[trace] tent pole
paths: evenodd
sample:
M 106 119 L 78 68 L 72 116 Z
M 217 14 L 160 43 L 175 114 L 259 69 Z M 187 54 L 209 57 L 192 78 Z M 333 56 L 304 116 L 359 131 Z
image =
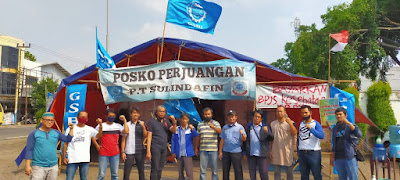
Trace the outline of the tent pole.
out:
M 159 57 L 160 55 L 159 56 L 160 52 L 160 45 L 159 47 L 160 43 L 158 41 L 157 46 L 157 65 L 159 62 Z
M 125 55 L 124 53 L 125 57 L 127 57 L 128 60 L 126 68 L 127 67 L 129 67 L 130 63 L 130 58 L 135 56 L 135 54 L 130 55 L 126 54 Z
M 66 86 L 65 89 L 65 94 L 64 109 L 64 113 L 63 114 L 65 115 L 66 108 L 65 105 L 66 107 L 66 102 L 68 97 L 67 96 L 67 90 L 68 86 Z M 62 119 L 62 125 L 61 123 L 62 127 L 61 131 L 64 135 L 64 116 Z
M 165 17 L 163 32 L 162 39 L 161 44 L 162 42 L 161 47 L 161 51 L 159 59 L 159 62 L 157 63 L 161 63 L 162 62 L 162 58 L 164 45 L 164 39 L 166 26 L 166 22 L 168 10 L 169 5 L 168 3 Z
M 96 67 L 97 73 L 97 77 L 96 75 L 97 79 L 96 84 L 97 85 L 97 89 L 99 89 L 99 69 L 100 68 Z
M 180 59 L 181 51 L 182 47 L 186 44 L 182 42 L 180 46 L 179 47 L 177 60 L 179 61 Z

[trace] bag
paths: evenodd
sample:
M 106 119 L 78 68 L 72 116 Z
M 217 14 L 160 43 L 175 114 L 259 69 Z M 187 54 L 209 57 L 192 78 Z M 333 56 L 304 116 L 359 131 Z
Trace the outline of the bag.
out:
M 355 147 L 354 149 L 355 151 L 355 156 L 356 160 L 361 162 L 365 161 L 365 158 L 359 149 Z

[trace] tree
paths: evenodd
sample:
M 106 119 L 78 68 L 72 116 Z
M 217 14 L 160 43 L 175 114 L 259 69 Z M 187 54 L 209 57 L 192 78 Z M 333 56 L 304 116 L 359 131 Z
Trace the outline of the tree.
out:
M 399 35 L 398 31 L 388 31 L 382 28 L 388 26 L 388 21 L 385 21 L 385 14 L 394 20 L 400 22 L 400 12 L 395 7 L 400 8 L 400 1 L 396 0 L 382 0 L 378 2 L 375 0 L 353 0 L 352 4 L 340 4 L 328 9 L 326 14 L 320 16 L 325 27 L 317 29 L 315 23 L 309 26 L 301 25 L 298 30 L 300 34 L 295 42 L 288 42 L 285 46 L 286 57 L 278 60 L 272 64 L 277 67 L 288 71 L 295 74 L 302 73 L 310 77 L 321 79 L 328 79 L 328 53 L 331 53 L 331 79 L 354 80 L 359 81 L 359 74 L 365 75 L 374 81 L 377 77 L 384 79 L 385 73 L 392 64 L 393 57 L 389 54 L 397 55 L 396 51 L 385 46 L 380 42 L 390 42 L 382 39 L 388 39 L 394 42 L 399 42 Z M 329 52 L 329 34 L 339 32 L 342 30 L 349 30 L 349 43 L 345 50 L 337 53 Z M 400 23 L 393 22 L 391 26 L 400 27 Z M 336 44 L 336 40 L 331 40 L 330 47 Z
M 49 77 L 46 78 L 41 80 L 41 81 L 33 83 L 31 92 L 33 109 L 36 113 L 35 114 L 36 120 L 37 118 L 38 122 L 44 112 L 46 112 L 46 94 L 45 90 L 47 85 L 47 90 L 50 92 L 54 92 L 58 89 L 58 85 L 59 85 L 58 81 L 53 79 Z
M 33 62 L 37 62 L 35 61 L 37 60 L 35 56 L 28 51 L 25 51 L 25 59 L 29 60 Z
M 367 107 L 368 116 L 378 127 L 380 129 L 384 132 L 388 131 L 389 124 L 390 125 L 395 125 L 397 121 L 396 121 L 392 107 L 391 108 L 389 97 L 392 92 L 390 85 L 381 81 L 376 83 L 375 83 L 368 88 L 367 93 L 368 98 Z

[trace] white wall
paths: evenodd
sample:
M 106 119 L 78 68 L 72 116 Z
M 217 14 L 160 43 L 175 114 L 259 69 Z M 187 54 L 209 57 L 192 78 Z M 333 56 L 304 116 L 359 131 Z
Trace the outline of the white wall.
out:
M 63 79 L 67 77 L 64 73 L 61 72 L 58 68 L 53 65 L 49 64 L 51 65 L 46 65 L 42 66 L 42 71 L 45 72 L 51 73 L 53 74 L 53 78 L 58 81 L 59 84 Z

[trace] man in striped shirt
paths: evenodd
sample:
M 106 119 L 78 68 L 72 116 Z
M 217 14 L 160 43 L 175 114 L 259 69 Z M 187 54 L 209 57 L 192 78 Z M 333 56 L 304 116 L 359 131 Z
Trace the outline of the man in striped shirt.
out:
M 213 115 L 213 112 L 211 108 L 207 107 L 208 108 L 203 109 L 203 122 L 198 124 L 198 133 L 200 137 L 197 144 L 196 142 L 195 154 L 199 156 L 199 149 L 200 151 L 200 180 L 207 180 L 207 173 L 206 175 L 207 168 L 209 161 L 212 171 L 212 180 L 218 180 L 218 136 L 221 132 L 221 127 L 218 121 L 212 119 Z M 200 144 L 200 149 L 199 147 Z

